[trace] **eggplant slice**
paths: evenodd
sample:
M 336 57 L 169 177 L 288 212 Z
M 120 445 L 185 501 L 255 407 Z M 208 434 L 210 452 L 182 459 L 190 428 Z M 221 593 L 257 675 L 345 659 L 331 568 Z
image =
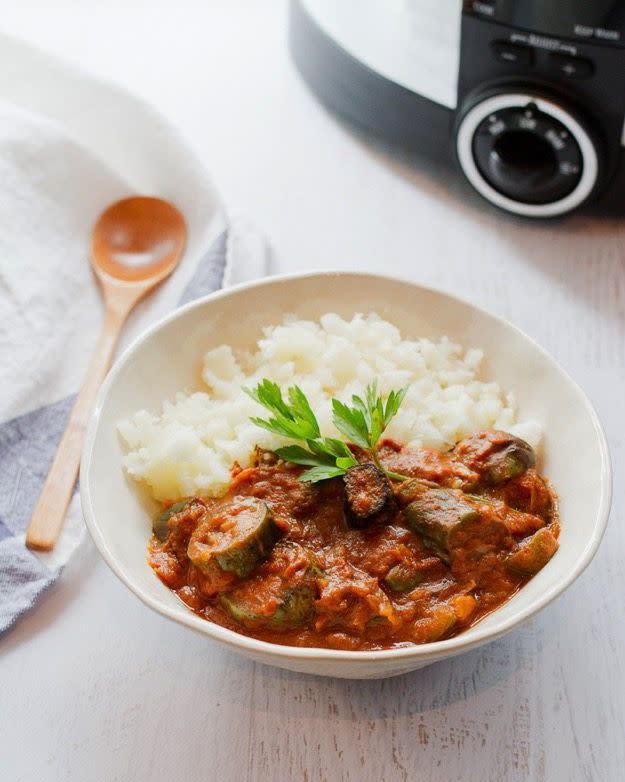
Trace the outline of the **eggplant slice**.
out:
M 394 496 L 389 482 L 384 472 L 371 462 L 364 462 L 348 469 L 343 479 L 345 488 L 345 510 L 348 523 L 352 526 L 358 528 L 366 527 L 374 523 L 380 523 L 389 520 L 396 508 Z

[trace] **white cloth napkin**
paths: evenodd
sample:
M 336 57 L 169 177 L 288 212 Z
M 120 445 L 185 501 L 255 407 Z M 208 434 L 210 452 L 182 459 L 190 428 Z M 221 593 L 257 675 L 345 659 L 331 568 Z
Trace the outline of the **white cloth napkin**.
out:
M 78 494 L 74 495 L 59 543 L 50 554 L 35 554 L 24 547 L 25 529 L 94 346 L 102 318 L 102 303 L 88 263 L 89 235 L 96 217 L 108 204 L 133 192 L 131 185 L 66 132 L 64 126 L 6 103 L 0 106 L 0 633 L 12 624 L 56 578 L 84 535 Z M 201 253 L 196 251 L 169 280 L 132 315 L 124 335 L 123 345 L 172 307 L 230 284 L 267 273 L 268 247 L 262 235 L 242 219 L 222 220 Z

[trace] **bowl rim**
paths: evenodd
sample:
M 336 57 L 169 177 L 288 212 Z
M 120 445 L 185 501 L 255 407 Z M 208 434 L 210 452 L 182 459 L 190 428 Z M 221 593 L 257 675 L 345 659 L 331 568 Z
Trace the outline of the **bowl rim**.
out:
M 143 603 L 163 616 L 239 651 L 280 660 L 322 661 L 364 665 L 377 662 L 407 660 L 425 662 L 466 651 L 496 639 L 531 618 L 548 605 L 578 578 L 594 557 L 607 526 L 612 501 L 612 471 L 610 454 L 606 436 L 596 411 L 588 396 L 546 349 L 510 321 L 457 295 L 421 284 L 404 276 L 352 270 L 316 270 L 275 275 L 221 289 L 182 306 L 157 321 L 136 337 L 117 359 L 105 379 L 98 393 L 95 406 L 88 422 L 80 467 L 80 498 L 86 526 L 100 554 L 110 569 Z M 539 597 L 494 628 L 485 629 L 477 623 L 470 638 L 464 633 L 442 641 L 382 650 L 353 651 L 290 646 L 263 641 L 239 633 L 197 616 L 189 609 L 169 607 L 130 580 L 110 551 L 95 516 L 90 487 L 94 447 L 103 405 L 120 372 L 140 347 L 162 328 L 193 310 L 245 290 L 268 287 L 294 280 L 313 278 L 331 278 L 338 276 L 357 279 L 368 278 L 382 282 L 398 282 L 468 307 L 516 333 L 532 345 L 574 389 L 591 420 L 599 443 L 601 464 L 600 477 L 600 496 L 592 532 L 574 566 L 567 574 Z

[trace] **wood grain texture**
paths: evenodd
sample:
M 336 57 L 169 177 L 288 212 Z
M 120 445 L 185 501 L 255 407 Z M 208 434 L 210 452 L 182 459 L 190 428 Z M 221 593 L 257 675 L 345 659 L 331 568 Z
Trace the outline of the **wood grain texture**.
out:
M 488 208 L 446 172 L 430 170 L 351 131 L 319 108 L 290 68 L 284 47 L 283 3 L 223 2 L 163 4 L 134 0 L 124 5 L 124 26 L 118 24 L 120 5 L 67 1 L 47 10 L 34 0 L 24 0 L 19 9 L 2 0 L 4 26 L 51 46 L 151 97 L 174 117 L 203 152 L 227 201 L 251 215 L 270 234 L 276 249 L 276 271 L 337 267 L 395 272 L 464 296 L 514 321 L 551 351 L 591 396 L 608 433 L 616 476 L 614 507 L 604 542 L 591 566 L 565 594 L 524 627 L 482 649 L 396 679 L 373 682 L 316 679 L 251 664 L 149 612 L 108 572 L 89 543 L 37 609 L 0 642 L 0 743 L 3 751 L 2 779 L 8 782 L 205 780 L 262 781 L 453 782 L 621 782 L 625 765 L 625 571 L 625 492 L 619 479 L 625 468 L 625 221 L 579 218 L 541 226 L 509 219 Z M 151 22 L 138 58 L 135 35 L 149 6 Z M 154 66 L 166 44 L 170 53 L 167 76 Z
M 100 334 L 84 381 L 72 410 L 32 515 L 26 533 L 25 543 L 31 550 L 50 551 L 57 542 L 74 489 L 77 478 L 86 427 L 100 386 L 108 369 L 129 308 L 120 314 L 112 309 L 107 310 Z

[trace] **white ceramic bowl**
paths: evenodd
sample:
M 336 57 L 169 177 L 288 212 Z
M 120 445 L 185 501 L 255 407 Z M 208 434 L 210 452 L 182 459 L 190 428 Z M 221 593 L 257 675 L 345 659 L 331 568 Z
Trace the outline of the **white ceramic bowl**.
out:
M 591 403 L 579 388 L 543 349 L 512 325 L 458 299 L 405 281 L 359 273 L 313 273 L 305 275 L 277 277 L 219 292 L 177 310 L 138 339 L 114 366 L 103 385 L 88 429 L 81 469 L 81 499 L 86 522 L 98 549 L 112 570 L 144 603 L 164 615 L 255 660 L 298 671 L 349 678 L 379 678 L 400 674 L 487 643 L 528 619 L 553 600 L 585 569 L 596 551 L 606 525 L 611 497 L 611 476 L 609 454 L 605 437 Z M 142 406 L 156 410 L 179 389 L 198 386 L 201 357 L 206 350 L 222 343 L 251 347 L 263 326 L 279 321 L 287 311 L 310 319 L 332 310 L 346 316 L 372 310 L 396 324 L 407 337 L 447 335 L 464 345 L 484 348 L 487 359 L 485 374 L 516 394 L 521 416 L 538 420 L 545 431 L 543 470 L 552 480 L 560 496 L 562 524 L 560 548 L 549 564 L 506 604 L 472 628 L 454 638 L 430 644 L 385 651 L 353 652 L 279 646 L 246 637 L 195 616 L 159 581 L 146 562 L 146 548 L 152 525 L 140 492 L 123 474 L 116 423 Z

